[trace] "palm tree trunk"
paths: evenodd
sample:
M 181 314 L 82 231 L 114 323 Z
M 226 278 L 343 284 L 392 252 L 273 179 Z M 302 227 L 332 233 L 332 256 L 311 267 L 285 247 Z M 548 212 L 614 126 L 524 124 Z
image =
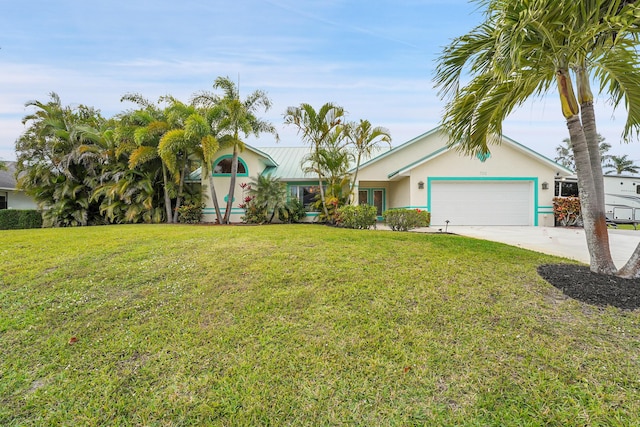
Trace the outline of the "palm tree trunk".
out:
M 624 266 L 618 271 L 617 276 L 624 278 L 631 279 L 636 279 L 640 278 L 640 243 L 634 251 L 630 258 Z
M 356 198 L 354 194 L 355 185 L 356 185 L 359 168 L 361 160 L 361 155 L 362 154 L 358 153 L 356 164 L 356 168 L 352 182 L 349 192 L 350 203 L 353 204 Z
M 602 162 L 596 126 L 595 113 L 593 105 L 593 95 L 590 86 L 589 76 L 587 72 L 586 64 L 583 63 L 580 67 L 575 67 L 578 97 L 580 105 L 581 118 L 583 129 L 587 143 L 593 179 L 594 181 L 596 198 L 601 210 L 602 214 L 605 214 L 604 187 L 602 166 Z
M 218 224 L 222 224 L 222 217 L 215 188 L 213 178 L 211 173 L 209 173 L 208 182 L 209 180 L 210 194 L 213 202 L 216 215 L 216 221 L 217 219 Z
M 326 203 L 324 191 L 322 177 L 321 173 L 318 173 L 319 187 L 320 194 L 321 198 L 321 202 L 323 209 L 323 211 L 328 221 L 329 219 L 329 215 Z
M 165 203 L 165 207 L 167 219 L 167 223 L 172 223 L 172 216 L 171 201 L 168 190 L 167 185 L 168 187 L 168 180 L 166 167 L 163 162 L 162 166 L 163 180 L 164 199 Z
M 229 221 L 233 203 L 235 186 L 236 182 L 237 173 L 238 165 L 238 145 L 234 143 L 233 158 L 232 156 L 231 172 L 229 192 L 228 193 L 226 207 L 224 216 L 223 221 L 224 224 L 227 224 L 231 221 Z
M 184 167 L 181 173 L 179 185 L 178 194 L 175 210 L 174 209 L 173 223 L 178 223 L 178 215 L 179 217 L 178 211 L 181 206 L 183 197 L 184 187 L 184 183 L 185 177 L 187 173 L 188 167 L 187 163 L 185 163 Z
M 575 115 L 567 120 L 571 143 L 575 160 L 584 230 L 590 255 L 590 271 L 600 274 L 612 275 L 616 273 L 616 268 L 613 262 L 609 248 L 608 232 L 604 215 L 598 215 L 596 190 L 591 172 L 591 164 L 586 140 L 579 117 Z

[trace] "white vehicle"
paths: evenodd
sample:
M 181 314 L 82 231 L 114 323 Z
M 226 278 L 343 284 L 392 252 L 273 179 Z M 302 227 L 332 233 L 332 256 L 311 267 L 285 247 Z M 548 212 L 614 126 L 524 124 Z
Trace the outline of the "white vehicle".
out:
M 636 177 L 623 175 L 604 175 L 605 204 L 607 219 L 613 224 L 633 224 L 635 229 L 636 224 L 640 223 L 640 177 Z

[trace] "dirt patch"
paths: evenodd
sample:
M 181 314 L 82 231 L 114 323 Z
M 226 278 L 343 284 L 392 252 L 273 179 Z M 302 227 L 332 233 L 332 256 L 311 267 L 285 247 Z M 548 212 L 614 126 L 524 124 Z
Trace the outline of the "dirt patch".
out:
M 634 310 L 640 308 L 640 279 L 628 279 L 592 273 L 587 266 L 572 264 L 546 264 L 538 267 L 538 274 L 552 285 L 563 292 L 566 296 L 588 304 L 602 307 L 611 306 L 627 310 Z

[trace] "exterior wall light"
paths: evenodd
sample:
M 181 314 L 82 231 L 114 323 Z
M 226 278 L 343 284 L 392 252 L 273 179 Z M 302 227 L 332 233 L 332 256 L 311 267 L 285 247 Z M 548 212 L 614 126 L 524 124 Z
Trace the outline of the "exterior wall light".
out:
M 542 190 L 548 190 L 549 188 L 549 184 L 546 182 L 544 182 L 541 184 Z
M 418 184 L 418 189 L 424 189 L 424 183 L 423 181 L 419 181 Z

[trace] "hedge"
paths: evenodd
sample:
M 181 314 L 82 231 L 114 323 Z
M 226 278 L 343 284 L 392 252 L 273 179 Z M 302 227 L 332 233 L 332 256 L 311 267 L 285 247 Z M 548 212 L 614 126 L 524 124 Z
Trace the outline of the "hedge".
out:
M 4 210 L 0 210 L 0 230 L 20 229 L 41 228 L 43 223 L 41 212 L 36 210 L 2 209 Z

